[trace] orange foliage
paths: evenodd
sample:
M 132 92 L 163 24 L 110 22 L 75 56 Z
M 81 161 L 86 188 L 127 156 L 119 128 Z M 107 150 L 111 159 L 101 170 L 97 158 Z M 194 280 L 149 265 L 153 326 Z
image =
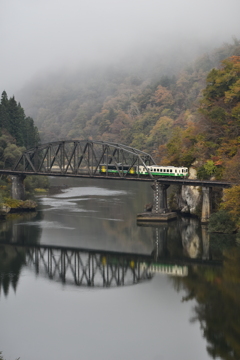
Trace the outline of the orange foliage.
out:
M 174 103 L 171 91 L 170 91 L 164 87 L 160 85 L 159 85 L 153 96 L 153 100 L 158 104 L 167 106 L 166 105 L 170 106 Z
M 236 185 L 238 186 L 233 186 L 232 188 L 224 190 L 224 201 L 221 206 L 222 209 L 226 210 L 232 215 L 234 220 L 238 222 L 238 225 L 240 225 L 240 185 Z

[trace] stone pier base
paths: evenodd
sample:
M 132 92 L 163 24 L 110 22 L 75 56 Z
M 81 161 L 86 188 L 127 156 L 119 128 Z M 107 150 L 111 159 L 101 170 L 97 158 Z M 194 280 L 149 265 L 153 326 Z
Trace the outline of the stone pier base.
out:
M 137 221 L 146 222 L 167 222 L 169 221 L 177 218 L 177 213 L 173 212 L 163 213 L 158 213 L 147 212 L 143 213 L 137 214 Z

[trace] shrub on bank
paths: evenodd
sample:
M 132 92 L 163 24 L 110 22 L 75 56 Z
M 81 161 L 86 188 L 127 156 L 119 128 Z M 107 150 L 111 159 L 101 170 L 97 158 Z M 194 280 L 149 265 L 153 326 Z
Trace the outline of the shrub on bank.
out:
M 24 200 L 18 200 L 10 198 L 5 198 L 7 197 L 3 198 L 1 203 L 0 206 L 0 212 L 4 213 L 4 212 L 8 213 L 11 212 L 28 211 L 35 210 L 37 206 L 37 203 L 32 200 L 28 200 L 22 201 Z
M 25 190 L 28 192 L 30 192 L 36 189 L 48 189 L 49 187 L 49 181 L 48 177 L 44 176 L 39 176 L 33 175 L 35 176 L 27 176 L 25 180 L 24 179 Z
M 225 210 L 221 210 L 217 212 L 212 214 L 211 215 L 209 221 L 208 227 L 208 231 L 210 232 L 223 233 L 232 233 L 236 232 L 237 226 L 230 213 Z

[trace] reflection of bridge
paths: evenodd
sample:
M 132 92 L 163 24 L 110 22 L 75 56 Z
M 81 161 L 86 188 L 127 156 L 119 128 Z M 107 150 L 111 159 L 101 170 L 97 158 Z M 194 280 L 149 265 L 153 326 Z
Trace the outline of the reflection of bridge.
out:
M 108 287 L 132 285 L 148 280 L 152 278 L 151 272 L 147 271 L 149 266 L 142 267 L 140 266 L 143 256 L 120 253 L 82 249 L 53 246 L 24 246 L 26 257 L 26 264 L 34 268 L 36 273 L 46 276 L 50 279 L 61 282 L 65 284 L 74 284 L 78 286 L 101 287 Z
M 15 165 L 13 169 L 9 170 L 0 170 L 0 174 L 5 174 L 12 175 L 12 194 L 13 198 L 20 199 L 24 199 L 24 191 L 23 180 L 26 175 L 38 175 L 87 178 L 142 181 L 154 181 L 154 200 L 153 213 L 158 215 L 162 214 L 169 213 L 167 206 L 167 188 L 172 184 L 196 186 L 202 186 L 203 201 L 202 214 L 202 222 L 207 221 L 210 215 L 210 205 L 211 201 L 210 189 L 213 187 L 229 187 L 231 183 L 220 181 L 204 181 L 188 179 L 181 179 L 173 177 L 161 177 L 152 175 L 147 166 L 156 164 L 150 154 L 144 152 L 125 145 L 108 142 L 84 140 L 77 140 L 75 141 L 61 141 L 40 145 L 24 152 Z M 145 169 L 147 175 L 140 175 L 140 167 Z M 104 172 L 99 172 L 100 164 L 104 164 Z M 109 169 L 114 165 L 114 173 Z
M 176 276 L 187 276 L 188 272 L 188 266 L 194 265 L 221 266 L 222 263 L 218 261 L 207 261 L 199 259 L 191 259 L 187 258 L 183 259 L 154 259 L 152 255 L 137 254 L 76 248 L 72 248 L 60 246 L 34 245 L 26 245 L 14 243 L 5 243 L 1 242 L 0 244 L 11 247 L 27 266 L 34 269 L 37 274 L 45 276 L 54 281 L 60 281 L 65 284 L 70 284 L 78 286 L 99 287 L 110 287 L 131 285 L 150 280 L 154 274 L 158 273 Z M 23 260 L 23 253 L 25 253 L 25 260 Z

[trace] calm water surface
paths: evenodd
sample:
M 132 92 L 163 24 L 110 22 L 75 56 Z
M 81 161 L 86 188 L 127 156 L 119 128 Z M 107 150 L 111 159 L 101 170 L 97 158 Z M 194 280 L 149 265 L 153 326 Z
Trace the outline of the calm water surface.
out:
M 240 359 L 240 251 L 233 238 L 220 236 L 209 236 L 205 228 L 194 219 L 179 219 L 170 223 L 157 226 L 136 223 L 136 213 L 143 211 L 144 205 L 151 201 L 152 191 L 148 185 L 128 182 L 67 179 L 63 181 L 66 185 L 62 192 L 39 197 L 39 211 L 35 214 L 13 217 L 0 222 L 0 349 L 7 360 L 14 360 L 19 357 L 24 360 L 61 360 L 65 359 L 102 360 L 142 360 L 235 359 Z M 62 179 L 51 179 L 55 186 L 62 184 Z

